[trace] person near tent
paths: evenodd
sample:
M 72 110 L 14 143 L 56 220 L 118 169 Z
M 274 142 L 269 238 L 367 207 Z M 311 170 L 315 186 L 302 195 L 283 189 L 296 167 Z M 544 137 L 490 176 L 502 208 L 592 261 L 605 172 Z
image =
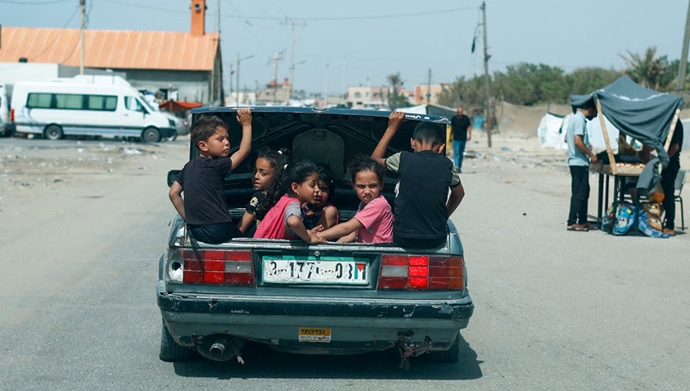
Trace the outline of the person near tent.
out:
M 589 162 L 596 163 L 598 159 L 591 149 L 587 129 L 587 121 L 597 116 L 597 109 L 591 97 L 583 102 L 570 101 L 574 108 L 580 109 L 569 119 L 566 132 L 566 141 L 568 145 L 568 163 L 571 175 L 571 191 L 570 208 L 567 223 L 567 230 L 572 231 L 585 232 L 595 228 L 587 219 L 587 209 L 590 190 L 589 181 Z
M 678 120 L 669 146 L 668 155 L 670 160 L 668 166 L 661 171 L 661 183 L 664 193 L 664 198 L 662 203 L 665 214 L 663 233 L 670 235 L 675 235 L 674 225 L 675 215 L 675 201 L 674 197 L 676 177 L 680 168 L 680 153 L 683 142 L 684 132 L 682 122 Z
M 452 126 L 453 152 L 454 164 L 458 171 L 461 172 L 464 150 L 465 152 L 466 142 L 471 140 L 471 132 L 472 128 L 470 118 L 464 114 L 464 111 L 462 107 L 457 107 L 457 115 L 452 117 L 450 120 L 451 128 Z

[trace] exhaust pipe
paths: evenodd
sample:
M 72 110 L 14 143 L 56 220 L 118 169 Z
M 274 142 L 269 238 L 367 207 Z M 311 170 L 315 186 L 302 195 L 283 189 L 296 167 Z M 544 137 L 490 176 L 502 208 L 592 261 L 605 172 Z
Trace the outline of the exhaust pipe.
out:
M 216 342 L 211 345 L 211 346 L 209 350 L 209 354 L 214 357 L 222 357 L 225 351 L 225 347 L 224 343 L 220 342 Z

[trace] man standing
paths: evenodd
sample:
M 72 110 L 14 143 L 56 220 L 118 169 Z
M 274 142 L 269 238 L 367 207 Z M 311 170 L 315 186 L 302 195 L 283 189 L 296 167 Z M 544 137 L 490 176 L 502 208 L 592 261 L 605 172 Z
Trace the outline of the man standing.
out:
M 682 121 L 678 120 L 672 137 L 668 152 L 670 160 L 668 166 L 661 171 L 661 183 L 664 193 L 664 198 L 662 203 L 665 214 L 665 219 L 663 232 L 670 235 L 675 235 L 674 227 L 675 213 L 675 201 L 674 197 L 675 189 L 675 180 L 680 168 L 680 151 L 683 143 L 684 131 Z
M 471 122 L 468 116 L 464 115 L 463 107 L 457 107 L 457 115 L 452 117 L 450 121 L 452 129 L 453 148 L 454 164 L 457 168 L 458 172 L 461 172 L 462 162 L 466 144 L 467 141 L 471 140 Z
M 572 231 L 585 232 L 594 227 L 589 224 L 587 218 L 587 209 L 590 190 L 589 181 L 589 168 L 590 160 L 595 164 L 598 160 L 596 156 L 589 147 L 589 139 L 586 127 L 586 120 L 590 120 L 597 116 L 597 109 L 592 98 L 581 105 L 578 112 L 573 114 L 568 123 L 566 133 L 566 141 L 568 145 L 568 163 L 571 175 L 571 192 L 570 209 L 567 224 L 567 230 Z

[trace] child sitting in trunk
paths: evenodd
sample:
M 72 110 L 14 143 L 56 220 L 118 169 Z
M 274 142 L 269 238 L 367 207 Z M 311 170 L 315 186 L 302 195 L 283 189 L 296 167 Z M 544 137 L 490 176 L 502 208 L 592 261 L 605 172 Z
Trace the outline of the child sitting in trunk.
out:
M 314 194 L 318 186 L 318 167 L 310 161 L 297 161 L 288 165 L 280 179 L 280 185 L 276 189 L 276 195 L 282 194 L 279 200 L 267 213 L 254 234 L 254 238 L 281 239 L 286 239 L 290 240 L 300 238 L 309 244 L 313 244 L 326 241 L 307 230 L 302 220 L 301 205 L 308 203 L 314 203 Z
M 331 228 L 317 233 L 320 237 L 327 239 L 334 239 L 339 238 L 337 242 L 384 243 L 389 243 L 393 241 L 393 217 L 389 203 L 381 194 L 384 185 L 385 169 L 374 160 L 368 157 L 362 157 L 353 161 L 348 168 L 348 172 L 351 177 L 353 189 L 361 201 L 358 210 L 353 218 L 346 222 L 338 224 Z
M 189 161 L 184 167 L 170 188 L 169 197 L 176 210 L 185 221 L 192 237 L 200 241 L 211 244 L 223 243 L 242 234 L 233 222 L 225 201 L 223 187 L 225 177 L 246 158 L 251 149 L 252 129 L 252 116 L 249 109 L 237 109 L 237 120 L 242 126 L 242 139 L 238 151 L 228 158 L 230 147 L 227 124 L 217 116 L 204 116 L 194 123 L 191 132 L 191 143 L 198 146 L 200 156 Z M 181 196 L 184 191 L 184 200 Z
M 319 171 L 318 188 L 314 196 L 314 204 L 309 203 L 303 204 L 302 213 L 303 220 L 305 227 L 309 230 L 313 229 L 319 225 L 324 229 L 330 228 L 337 224 L 339 219 L 338 209 L 328 201 L 335 190 L 335 181 L 334 176 L 330 169 L 324 166 L 319 166 Z
M 245 212 L 239 225 L 239 230 L 248 237 L 253 237 L 254 233 L 265 215 L 275 204 L 278 200 L 267 196 L 268 193 L 275 194 L 275 187 L 279 185 L 279 180 L 289 160 L 286 150 L 275 151 L 268 148 L 264 148 L 259 151 L 255 164 L 254 173 L 252 180 L 255 192 L 250 201 L 246 207 Z

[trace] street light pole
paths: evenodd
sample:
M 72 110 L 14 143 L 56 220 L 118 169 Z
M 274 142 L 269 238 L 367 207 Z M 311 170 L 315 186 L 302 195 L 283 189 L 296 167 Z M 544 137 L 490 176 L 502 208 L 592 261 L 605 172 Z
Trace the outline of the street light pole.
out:
M 488 55 L 487 40 L 486 8 L 485 2 L 483 0 L 481 7 L 483 18 L 483 35 L 484 57 L 485 83 L 485 91 L 486 95 L 485 106 L 485 118 L 484 122 L 487 126 L 487 144 L 490 149 L 492 145 L 491 138 L 492 125 L 490 117 L 492 113 L 491 106 L 491 102 L 489 86 L 490 86 L 489 80 L 489 76 L 488 63 L 490 56 Z
M 85 18 L 85 0 L 80 0 L 81 15 L 80 38 L 80 75 L 84 75 L 84 56 L 85 58 L 84 49 L 84 40 Z

